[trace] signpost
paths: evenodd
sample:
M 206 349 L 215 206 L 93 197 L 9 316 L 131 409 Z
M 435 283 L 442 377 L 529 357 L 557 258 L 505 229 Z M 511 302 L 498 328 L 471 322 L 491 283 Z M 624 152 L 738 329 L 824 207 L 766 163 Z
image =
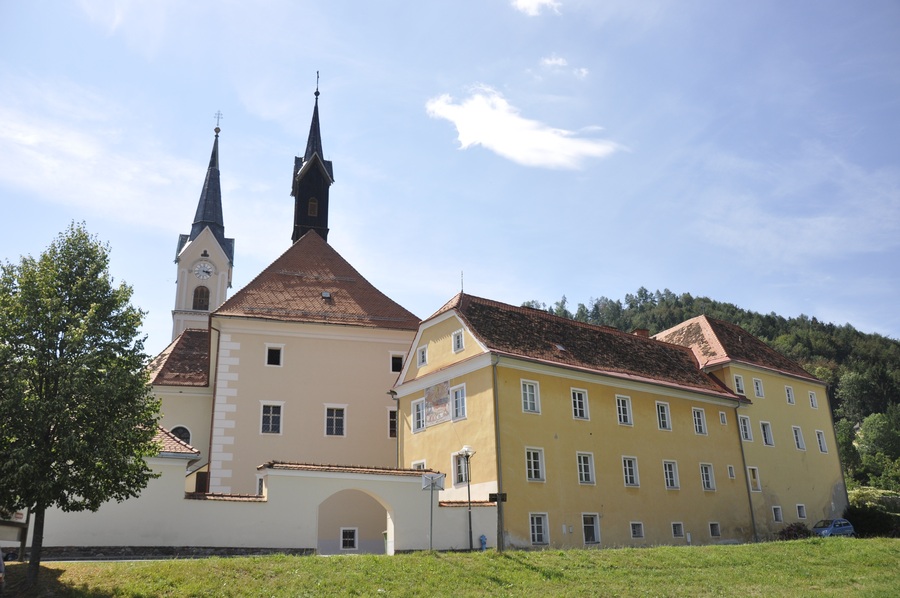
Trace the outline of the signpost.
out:
M 430 490 L 430 518 L 429 541 L 429 549 L 433 551 L 433 506 L 434 508 L 433 494 L 435 489 L 440 490 L 444 490 L 444 484 L 445 474 L 441 473 L 425 473 L 422 477 L 422 490 Z

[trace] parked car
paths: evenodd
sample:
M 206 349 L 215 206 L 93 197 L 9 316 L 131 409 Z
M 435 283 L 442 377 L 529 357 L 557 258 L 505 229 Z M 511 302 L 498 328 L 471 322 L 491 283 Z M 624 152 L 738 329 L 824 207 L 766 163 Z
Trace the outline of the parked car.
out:
M 847 519 L 827 519 L 821 520 L 814 525 L 812 529 L 813 534 L 824 537 L 833 536 L 847 536 L 856 537 L 855 531 L 853 526 Z

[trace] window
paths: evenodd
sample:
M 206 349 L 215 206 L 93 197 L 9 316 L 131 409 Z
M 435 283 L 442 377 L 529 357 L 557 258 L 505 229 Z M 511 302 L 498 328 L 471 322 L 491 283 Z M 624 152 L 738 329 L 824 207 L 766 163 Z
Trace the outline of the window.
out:
M 453 420 L 457 420 L 466 418 L 466 389 L 464 384 L 459 386 L 451 388 L 450 391 L 452 402 L 452 416 Z
M 425 470 L 426 468 L 426 461 L 422 460 L 423 461 L 419 461 L 413 462 L 410 467 L 414 470 Z
M 572 388 L 571 391 L 573 418 L 586 420 L 589 419 L 587 392 L 586 390 Z
M 632 425 L 631 400 L 629 397 L 621 396 L 616 396 L 617 414 L 619 425 Z
M 314 197 L 309 199 L 308 206 L 308 217 L 318 217 L 318 199 Z
M 719 418 L 721 426 L 722 425 L 727 425 L 727 416 L 725 412 L 720 410 L 719 414 Z
M 585 545 L 596 544 L 600 544 L 599 525 L 599 518 L 598 514 L 582 514 L 584 543 Z
M 739 420 L 740 430 L 742 440 L 747 441 L 753 441 L 752 433 L 752 429 L 750 424 L 750 420 L 748 416 L 739 416 Z
M 635 457 L 624 457 L 623 455 L 622 459 L 624 482 L 626 486 L 632 486 L 636 487 L 639 486 L 639 476 L 637 458 Z
M 663 465 L 665 485 L 666 489 L 679 489 L 679 481 L 677 467 L 677 462 L 673 461 L 663 461 Z
M 427 345 L 417 349 L 417 366 L 423 366 L 427 364 L 428 353 L 427 350 Z
M 783 523 L 783 517 L 782 508 L 779 506 L 773 506 L 772 509 L 774 522 L 779 523 Z
M 403 368 L 403 355 L 397 354 L 391 354 L 391 372 L 401 372 Z
M 695 433 L 701 435 L 707 435 L 705 416 L 705 411 L 701 408 L 693 408 L 692 410 Z
M 797 426 L 793 426 L 792 429 L 795 443 L 795 447 L 799 450 L 806 451 L 805 443 L 802 434 L 801 428 Z
M 743 379 L 743 377 L 739 375 L 734 375 L 735 392 L 742 395 L 745 394 Z
M 785 386 L 785 392 L 787 403 L 791 405 L 795 405 L 795 398 L 793 390 L 791 386 Z
M 710 537 L 720 537 L 721 535 L 720 524 L 717 522 L 709 522 Z
M 266 358 L 265 366 L 271 366 L 278 367 L 282 366 L 282 354 L 284 345 L 275 345 L 267 344 L 266 347 L 265 360 Z
M 828 453 L 824 432 L 820 430 L 816 430 L 817 441 L 820 452 L 824 453 Z
M 758 469 L 757 467 L 747 467 L 748 474 L 748 478 L 751 491 L 756 492 L 761 492 L 761 484 Z
M 594 477 L 593 458 L 591 453 L 576 453 L 579 484 L 594 484 L 595 482 Z
M 672 522 L 672 532 L 673 538 L 684 538 L 684 527 L 682 522 Z
M 532 513 L 530 516 L 530 523 L 531 543 L 534 545 L 545 545 L 549 543 L 549 533 L 547 525 L 547 513 Z
M 728 464 L 727 469 L 729 479 L 735 479 L 736 475 L 734 466 Z
M 455 454 L 453 458 L 454 464 L 454 485 L 466 484 L 469 480 L 468 463 L 464 454 Z
M 754 390 L 755 396 L 759 398 L 764 398 L 764 393 L 763 384 L 761 380 L 757 378 L 753 379 Z
M 424 398 L 416 401 L 412 402 L 412 432 L 419 432 L 425 428 L 425 403 Z
M 186 444 L 190 444 L 191 437 L 191 433 L 186 427 L 182 426 L 176 426 L 170 430 L 171 434 Z
M 266 434 L 281 434 L 282 404 L 270 404 L 262 403 L 261 433 Z
M 388 412 L 388 422 L 389 438 L 397 438 L 397 431 L 398 417 L 396 409 L 390 409 Z
M 462 330 L 458 330 L 452 334 L 452 345 L 454 353 L 462 351 L 464 348 L 464 338 Z
M 544 481 L 543 454 L 543 449 L 537 448 L 526 448 L 526 477 L 528 481 Z
M 644 531 L 642 522 L 630 522 L 631 534 L 632 539 L 639 539 L 644 537 Z
M 656 405 L 657 410 L 658 428 L 662 430 L 672 431 L 669 404 L 664 402 L 657 402 Z
M 763 441 L 766 446 L 774 446 L 774 441 L 772 433 L 771 426 L 769 422 L 760 422 L 761 430 Z
M 341 550 L 357 550 L 357 542 L 358 528 L 341 528 Z
M 806 514 L 806 509 L 804 504 L 797 504 L 796 507 L 797 511 L 797 515 L 799 519 L 806 519 L 807 515 Z
M 208 288 L 204 286 L 199 286 L 194 289 L 193 296 L 192 309 L 200 311 L 209 311 L 209 303 L 210 293 Z
M 524 412 L 536 413 L 540 413 L 540 406 L 539 387 L 537 382 L 532 381 L 522 380 L 521 382 L 522 400 L 522 407 Z
M 712 464 L 704 463 L 700 463 L 701 482 L 703 490 L 708 491 L 716 491 L 713 468 Z
M 264 494 L 264 480 L 262 476 L 257 476 L 257 490 L 256 494 L 259 496 L 263 496 Z
M 345 407 L 326 407 L 326 419 L 325 432 L 326 436 L 345 436 Z
M 810 391 L 809 394 L 809 400 L 811 408 L 816 409 L 818 408 L 816 393 L 814 391 Z

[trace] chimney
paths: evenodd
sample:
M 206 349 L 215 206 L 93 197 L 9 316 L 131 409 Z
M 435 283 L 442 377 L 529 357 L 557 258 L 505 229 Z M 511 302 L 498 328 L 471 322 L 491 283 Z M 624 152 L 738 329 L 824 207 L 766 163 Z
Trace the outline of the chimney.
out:
M 632 332 L 633 335 L 646 338 L 649 338 L 649 330 L 644 328 L 637 328 L 639 329 L 634 329 Z

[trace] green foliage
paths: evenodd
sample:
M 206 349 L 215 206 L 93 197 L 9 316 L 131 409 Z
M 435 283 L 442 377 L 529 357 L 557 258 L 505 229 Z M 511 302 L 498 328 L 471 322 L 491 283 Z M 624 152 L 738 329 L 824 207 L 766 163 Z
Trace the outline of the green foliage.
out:
M 9 508 L 29 507 L 33 512 L 35 540 L 39 560 L 45 510 L 54 505 L 66 511 L 95 510 L 105 501 L 135 497 L 153 476 L 144 459 L 158 451 L 154 443 L 159 403 L 150 395 L 145 368 L 147 360 L 139 333 L 143 312 L 130 305 L 131 289 L 123 283 L 115 287 L 108 271 L 109 248 L 90 236 L 82 225 L 71 225 L 38 259 L 23 257 L 18 264 L 5 263 L 0 270 L 0 455 L 0 503 Z
M 796 522 L 789 524 L 780 530 L 777 535 L 778 540 L 786 541 L 787 540 L 795 540 L 808 538 L 812 536 L 811 530 L 802 522 Z
M 890 537 L 900 537 L 900 492 L 894 492 L 872 487 L 861 487 L 848 492 L 849 504 L 843 515 L 853 524 L 858 536 L 863 537 L 885 536 Z

